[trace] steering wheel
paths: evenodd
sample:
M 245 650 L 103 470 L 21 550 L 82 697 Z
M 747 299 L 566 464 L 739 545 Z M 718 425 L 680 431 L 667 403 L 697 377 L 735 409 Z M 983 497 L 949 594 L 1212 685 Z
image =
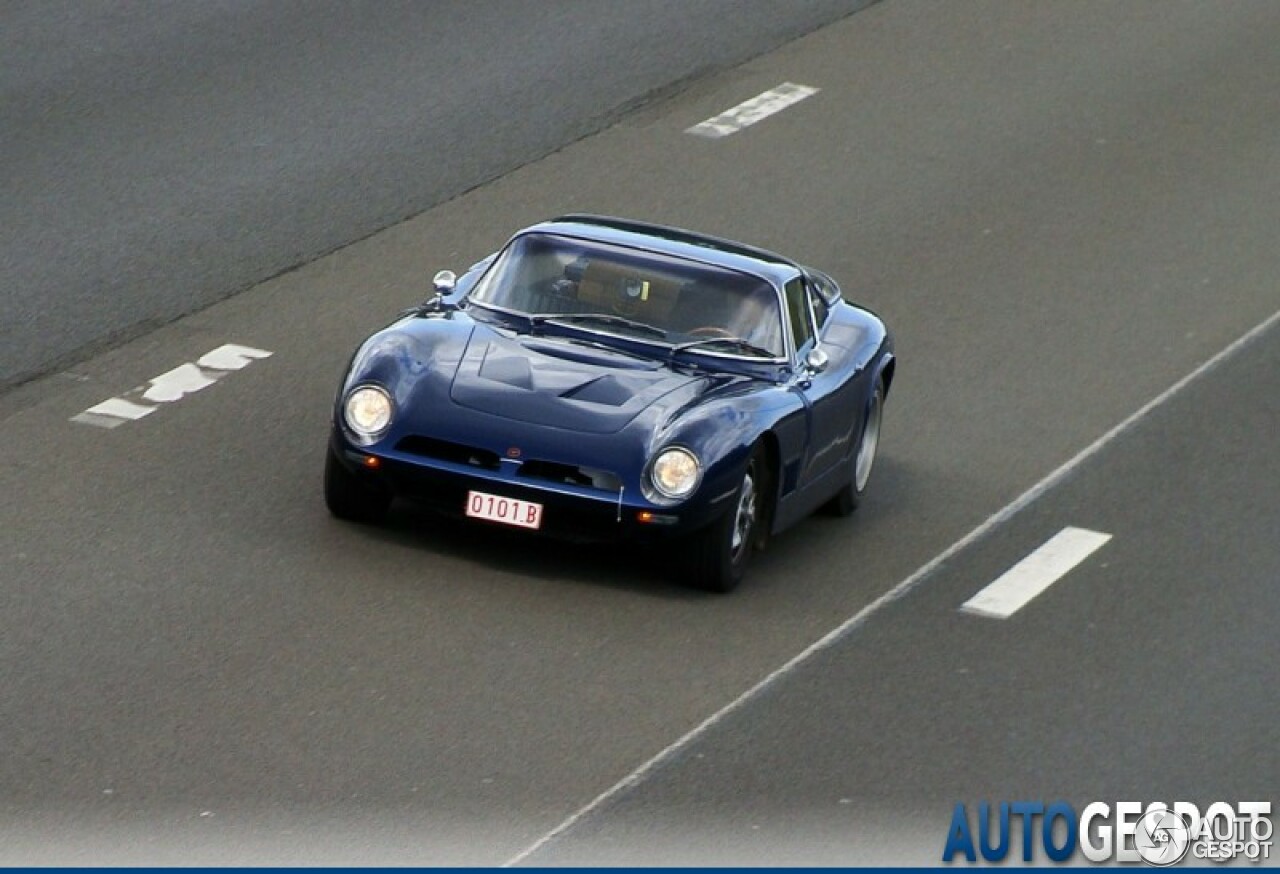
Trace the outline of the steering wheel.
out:
M 709 325 L 699 327 L 686 332 L 689 336 L 705 336 L 719 338 L 736 339 L 736 335 L 724 328 L 716 326 Z

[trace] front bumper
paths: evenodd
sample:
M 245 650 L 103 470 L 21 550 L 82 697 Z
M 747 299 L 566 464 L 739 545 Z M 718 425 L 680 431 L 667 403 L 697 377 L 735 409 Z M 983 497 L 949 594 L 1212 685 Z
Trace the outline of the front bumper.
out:
M 674 508 L 656 506 L 624 487 L 613 493 L 594 488 L 534 480 L 518 476 L 519 464 L 504 461 L 496 471 L 383 449 L 367 450 L 350 445 L 335 428 L 330 445 L 337 460 L 357 476 L 380 484 L 395 496 L 477 524 L 510 527 L 501 523 L 465 517 L 465 506 L 469 490 L 483 492 L 511 499 L 543 505 L 542 525 L 534 533 L 565 540 L 591 542 L 653 542 L 687 535 L 711 523 L 719 514 L 728 510 L 727 500 L 708 503 L 694 499 Z M 369 458 L 377 459 L 376 468 L 367 463 Z

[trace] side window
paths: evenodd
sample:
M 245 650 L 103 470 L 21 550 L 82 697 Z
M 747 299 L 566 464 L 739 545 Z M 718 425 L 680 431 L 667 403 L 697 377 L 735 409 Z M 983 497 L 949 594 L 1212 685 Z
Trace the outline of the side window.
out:
M 807 286 L 815 321 L 819 329 L 825 324 L 830 309 L 827 301 L 815 285 L 811 284 Z
M 798 277 L 786 283 L 785 293 L 788 315 L 796 349 L 801 349 L 812 337 L 813 331 L 809 316 L 809 309 L 805 285 L 802 279 Z
M 834 305 L 841 297 L 840 290 L 829 276 L 818 271 L 812 271 L 810 278 L 818 295 L 826 302 L 829 307 Z

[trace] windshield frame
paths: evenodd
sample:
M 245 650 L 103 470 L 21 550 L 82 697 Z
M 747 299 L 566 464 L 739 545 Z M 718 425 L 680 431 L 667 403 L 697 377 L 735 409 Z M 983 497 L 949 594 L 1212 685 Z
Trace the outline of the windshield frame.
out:
M 780 335 L 783 347 L 781 354 L 767 358 L 759 355 L 693 347 L 681 350 L 681 354 L 689 354 L 729 360 L 736 362 L 763 365 L 795 364 L 794 340 L 785 313 L 785 297 L 783 289 L 768 276 L 731 267 L 712 259 L 694 258 L 684 254 L 665 251 L 661 245 L 643 247 L 611 239 L 604 239 L 560 229 L 530 228 L 517 233 L 502 247 L 467 291 L 460 302 L 517 319 L 526 323 L 531 334 L 549 324 L 558 329 L 634 343 L 663 350 L 668 357 L 685 342 L 643 335 L 637 332 L 613 331 L 605 323 L 589 327 L 555 317 L 578 315 L 574 313 L 535 313 L 514 309 L 485 300 L 471 300 L 476 291 L 485 288 L 492 272 L 501 265 L 511 248 L 526 236 L 557 237 L 600 247 L 629 250 L 642 256 L 648 255 L 737 274 L 766 284 L 772 291 L 780 324 Z

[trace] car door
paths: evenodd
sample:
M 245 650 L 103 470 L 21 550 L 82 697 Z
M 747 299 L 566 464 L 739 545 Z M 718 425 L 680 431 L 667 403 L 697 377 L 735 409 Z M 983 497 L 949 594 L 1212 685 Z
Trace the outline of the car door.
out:
M 809 438 L 799 485 L 808 486 L 829 473 L 848 457 L 851 427 L 856 416 L 850 404 L 851 393 L 847 385 L 847 350 L 823 344 L 821 340 L 829 319 L 829 309 L 824 300 L 804 277 L 797 277 L 785 286 L 787 312 L 796 352 L 796 388 L 804 398 L 808 412 Z M 808 365 L 809 353 L 817 347 L 827 359 L 825 366 L 817 368 Z

